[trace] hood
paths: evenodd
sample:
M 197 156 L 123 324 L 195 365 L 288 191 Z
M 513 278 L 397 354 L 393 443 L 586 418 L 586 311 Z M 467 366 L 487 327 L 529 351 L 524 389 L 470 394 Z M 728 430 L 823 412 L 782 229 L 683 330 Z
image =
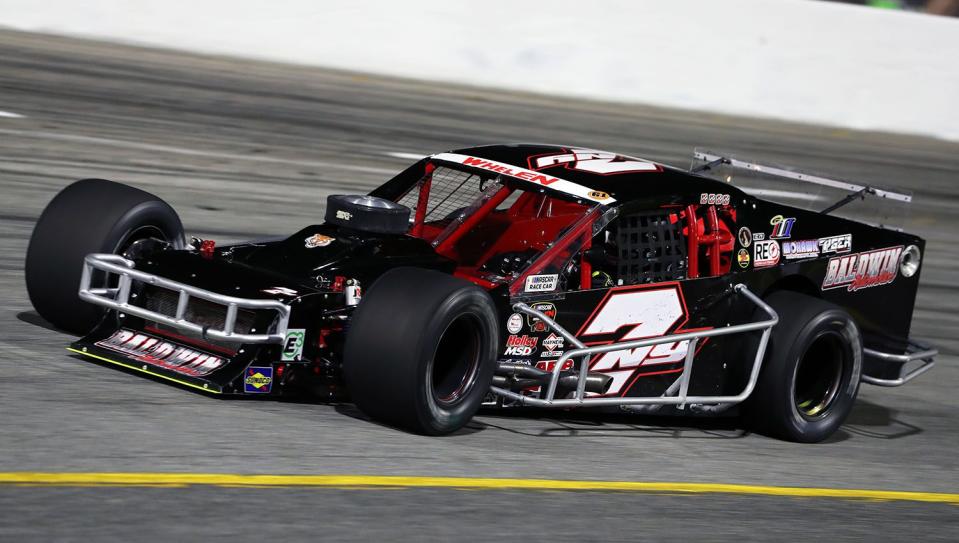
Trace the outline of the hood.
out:
M 379 235 L 331 225 L 313 225 L 305 228 L 285 239 L 218 247 L 212 256 L 205 257 L 195 251 L 165 251 L 153 254 L 136 262 L 138 269 L 218 293 L 248 298 L 268 298 L 287 300 L 314 292 L 328 291 L 337 276 L 358 280 L 366 288 L 387 270 L 401 266 L 413 266 L 452 272 L 454 264 L 451 260 L 436 254 L 429 242 L 404 235 Z

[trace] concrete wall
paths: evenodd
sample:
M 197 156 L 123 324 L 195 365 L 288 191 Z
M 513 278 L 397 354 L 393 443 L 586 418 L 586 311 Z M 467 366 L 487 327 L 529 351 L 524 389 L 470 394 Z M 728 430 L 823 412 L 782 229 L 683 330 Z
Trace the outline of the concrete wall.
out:
M 323 2 L 312 0 L 275 0 L 267 4 L 232 0 L 0 0 L 0 25 L 27 30 L 52 32 L 168 47 L 412 77 L 609 100 L 643 103 L 857 128 L 923 134 L 959 140 L 959 20 L 806 0 L 615 0 L 597 2 L 492 0 L 479 1 L 433 0 Z

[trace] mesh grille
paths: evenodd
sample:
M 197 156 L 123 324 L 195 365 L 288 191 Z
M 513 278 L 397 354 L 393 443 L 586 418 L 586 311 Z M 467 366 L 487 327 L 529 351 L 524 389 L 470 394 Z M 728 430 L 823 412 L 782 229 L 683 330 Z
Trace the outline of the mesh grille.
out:
M 618 249 L 618 277 L 626 284 L 647 283 L 682 279 L 686 278 L 686 243 L 679 223 L 670 224 L 668 212 L 655 211 L 629 214 L 618 218 L 615 238 Z
M 437 167 L 432 174 L 432 180 L 425 218 L 426 222 L 448 221 L 454 219 L 459 211 L 469 206 L 481 193 L 487 186 L 479 175 L 443 167 Z M 400 199 L 399 203 L 415 210 L 418 204 L 419 190 L 426 178 L 419 181 L 411 190 Z
M 209 301 L 191 297 L 188 303 L 184 319 L 192 323 L 216 329 L 223 329 L 225 323 L 227 307 Z M 143 306 L 147 309 L 171 317 L 175 317 L 179 296 L 178 292 L 153 286 L 146 286 L 141 295 L 144 299 Z M 244 309 L 238 309 L 234 332 L 248 335 L 252 329 L 255 317 L 255 312 Z

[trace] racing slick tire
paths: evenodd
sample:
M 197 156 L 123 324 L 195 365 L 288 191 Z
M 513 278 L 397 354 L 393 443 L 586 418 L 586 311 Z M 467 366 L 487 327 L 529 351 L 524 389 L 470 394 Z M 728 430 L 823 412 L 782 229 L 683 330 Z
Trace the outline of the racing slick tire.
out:
M 25 276 L 28 294 L 33 306 L 41 317 L 60 329 L 78 334 L 89 332 L 103 317 L 105 309 L 83 301 L 77 296 L 84 258 L 89 253 L 106 253 L 123 254 L 134 241 L 151 237 L 166 240 L 181 249 L 184 245 L 182 224 L 177 214 L 166 202 L 147 192 L 115 182 L 99 179 L 84 179 L 76 182 L 61 190 L 46 207 L 35 225 L 26 253 Z
M 431 270 L 401 267 L 389 271 L 376 281 L 365 295 L 353 315 L 344 350 L 344 375 L 347 388 L 355 405 L 374 420 L 423 435 L 443 435 L 457 431 L 467 423 L 479 408 L 492 383 L 499 342 L 495 305 L 488 293 L 470 282 Z
M 764 300 L 779 314 L 779 322 L 773 329 L 762 369 L 755 389 L 747 403 L 747 413 L 753 428 L 762 433 L 794 442 L 813 443 L 825 440 L 841 426 L 851 410 L 858 393 L 862 368 L 862 342 L 860 332 L 851 316 L 839 307 L 816 298 L 789 291 L 777 291 Z

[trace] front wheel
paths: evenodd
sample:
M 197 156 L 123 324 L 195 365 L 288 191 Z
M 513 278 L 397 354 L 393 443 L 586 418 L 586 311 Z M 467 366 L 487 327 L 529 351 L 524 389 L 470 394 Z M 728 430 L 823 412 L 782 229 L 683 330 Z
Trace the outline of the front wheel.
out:
M 850 315 L 837 306 L 813 297 L 781 290 L 769 296 L 766 301 L 781 316 L 778 325 L 773 329 L 761 374 L 755 390 L 747 403 L 747 413 L 754 427 L 761 432 L 791 441 L 811 443 L 825 440 L 839 428 L 850 412 L 858 392 L 862 368 L 862 349 L 860 332 Z
M 490 387 L 495 367 L 498 342 L 495 307 L 488 293 L 469 282 L 435 271 L 413 268 L 397 268 L 386 273 L 372 285 L 353 315 L 344 350 L 344 374 L 348 391 L 357 407 L 375 420 L 425 435 L 439 435 L 451 433 L 463 427 L 479 408 Z

